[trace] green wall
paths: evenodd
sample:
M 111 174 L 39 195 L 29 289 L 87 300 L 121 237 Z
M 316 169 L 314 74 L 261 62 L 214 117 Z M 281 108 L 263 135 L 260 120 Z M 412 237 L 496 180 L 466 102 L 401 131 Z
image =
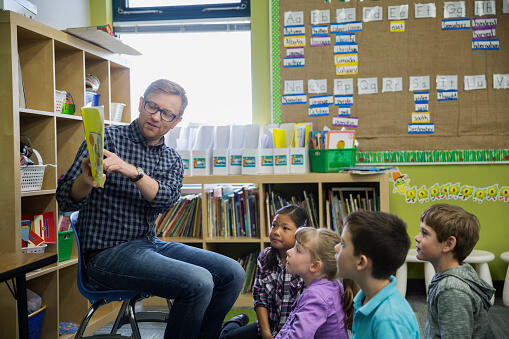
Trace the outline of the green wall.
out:
M 500 200 L 493 202 L 485 200 L 481 203 L 474 202 L 471 198 L 466 201 L 449 199 L 438 200 L 434 202 L 420 203 L 407 203 L 403 195 L 393 192 L 391 183 L 390 206 L 391 212 L 398 215 L 407 222 L 409 234 L 412 240 L 412 247 L 416 246 L 413 238 L 418 232 L 421 212 L 430 205 L 438 202 L 455 204 L 476 215 L 479 219 L 481 226 L 480 239 L 475 248 L 493 252 L 497 258 L 489 264 L 493 280 L 504 280 L 507 266 L 500 258 L 501 253 L 509 250 L 509 202 L 504 202 Z M 459 183 L 481 188 L 497 184 L 501 186 L 509 186 L 509 165 L 505 164 L 497 165 L 457 165 L 399 166 L 400 173 L 407 175 L 411 186 L 421 187 L 423 185 L 429 187 L 437 183 L 441 185 L 449 183 Z M 423 264 L 409 264 L 409 277 L 414 278 L 423 277 Z
M 100 26 L 108 24 L 113 28 L 112 17 L 112 0 L 90 0 L 90 26 Z

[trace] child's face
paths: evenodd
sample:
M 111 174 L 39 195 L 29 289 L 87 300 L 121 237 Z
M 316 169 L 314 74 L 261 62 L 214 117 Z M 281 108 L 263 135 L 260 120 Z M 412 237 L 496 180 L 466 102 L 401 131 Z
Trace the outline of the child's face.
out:
M 293 247 L 287 251 L 287 273 L 298 275 L 304 278 L 308 276 L 310 272 L 310 269 L 313 264 L 312 256 L 309 250 L 303 246 L 298 242 L 296 242 L 294 247 Z
M 416 242 L 417 256 L 416 254 L 417 259 L 428 261 L 432 262 L 438 260 L 441 256 L 443 245 L 443 243 L 438 241 L 437 235 L 435 231 L 431 227 L 427 226 L 424 222 L 421 222 L 420 227 L 420 232 L 413 238 Z
M 269 237 L 271 243 L 271 247 L 276 249 L 285 251 L 291 248 L 295 245 L 295 233 L 297 229 L 297 226 L 288 215 L 281 214 L 277 214 L 274 219 L 272 225 L 270 232 Z
M 337 266 L 339 276 L 343 278 L 348 278 L 352 279 L 356 271 L 356 264 L 358 257 L 354 253 L 354 247 L 351 238 L 351 234 L 348 227 L 346 225 L 343 229 L 340 243 L 335 246 Z

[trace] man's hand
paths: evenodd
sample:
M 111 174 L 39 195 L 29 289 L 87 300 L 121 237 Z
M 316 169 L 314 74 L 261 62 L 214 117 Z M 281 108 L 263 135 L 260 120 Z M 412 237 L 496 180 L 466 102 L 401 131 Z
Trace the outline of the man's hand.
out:
M 97 183 L 95 182 L 93 177 L 92 174 L 90 163 L 90 158 L 86 157 L 82 159 L 81 166 L 82 173 L 81 178 L 82 176 L 82 181 L 89 186 L 95 188 L 99 187 Z M 104 173 L 103 175 L 103 183 L 104 183 L 106 179 L 106 175 Z
M 139 174 L 135 166 L 128 163 L 124 161 L 114 153 L 113 153 L 105 149 L 103 151 L 106 157 L 103 161 L 103 166 L 104 170 L 108 173 L 117 172 L 128 178 L 134 178 Z

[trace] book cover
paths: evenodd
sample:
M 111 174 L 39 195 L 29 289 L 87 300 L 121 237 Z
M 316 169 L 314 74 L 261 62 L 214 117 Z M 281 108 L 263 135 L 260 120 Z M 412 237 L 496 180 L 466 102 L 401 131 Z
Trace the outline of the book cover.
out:
M 97 106 L 95 107 L 82 107 L 81 109 L 88 151 L 89 155 L 92 174 L 95 183 L 100 187 L 104 187 L 103 178 L 103 158 L 104 136 L 104 106 Z
M 49 211 L 51 212 L 45 212 L 42 214 L 43 218 L 43 238 L 45 243 L 56 243 L 55 224 L 55 220 L 53 212 Z

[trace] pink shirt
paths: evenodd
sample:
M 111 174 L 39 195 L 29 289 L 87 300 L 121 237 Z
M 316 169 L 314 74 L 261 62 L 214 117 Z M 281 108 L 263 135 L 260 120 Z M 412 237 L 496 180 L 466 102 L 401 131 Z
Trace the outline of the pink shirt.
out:
M 338 280 L 332 281 L 323 278 L 314 281 L 308 286 L 295 302 L 292 311 L 287 320 L 275 339 L 300 339 L 321 338 L 325 339 L 338 338 L 348 338 L 347 332 L 344 321 L 345 315 L 342 308 L 341 299 L 344 293 L 343 285 Z

